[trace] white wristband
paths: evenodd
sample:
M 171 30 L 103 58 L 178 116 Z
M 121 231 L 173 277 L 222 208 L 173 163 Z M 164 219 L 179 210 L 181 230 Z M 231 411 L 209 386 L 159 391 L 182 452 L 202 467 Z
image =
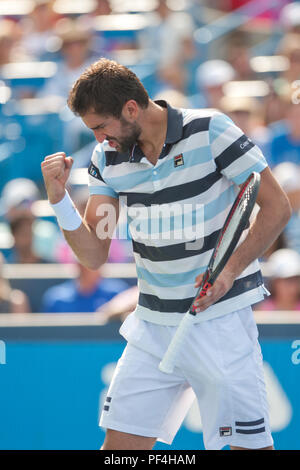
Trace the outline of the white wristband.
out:
M 54 211 L 57 218 L 58 223 L 63 230 L 73 231 L 79 228 L 82 222 L 82 219 L 71 198 L 70 197 L 68 192 L 66 191 L 64 198 L 56 204 L 50 204 Z

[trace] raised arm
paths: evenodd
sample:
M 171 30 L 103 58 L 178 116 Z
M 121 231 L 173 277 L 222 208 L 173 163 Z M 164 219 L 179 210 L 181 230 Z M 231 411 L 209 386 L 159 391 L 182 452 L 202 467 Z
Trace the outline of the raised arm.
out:
M 66 184 L 73 162 L 72 158 L 61 152 L 53 155 L 47 156 L 41 165 L 42 170 L 49 201 L 53 208 L 57 216 L 59 224 L 63 232 L 65 238 L 72 250 L 82 264 L 91 269 L 95 270 L 105 263 L 107 259 L 111 242 L 111 238 L 119 217 L 119 205 L 117 199 L 109 196 L 101 195 L 94 195 L 89 198 L 83 219 L 73 205 L 66 191 Z
M 82 264 L 90 269 L 96 270 L 107 261 L 111 242 L 111 238 L 119 216 L 118 200 L 109 196 L 99 195 L 94 195 L 89 198 L 85 214 L 83 218 L 81 226 L 75 231 L 69 231 L 63 230 L 64 235 L 66 240 Z

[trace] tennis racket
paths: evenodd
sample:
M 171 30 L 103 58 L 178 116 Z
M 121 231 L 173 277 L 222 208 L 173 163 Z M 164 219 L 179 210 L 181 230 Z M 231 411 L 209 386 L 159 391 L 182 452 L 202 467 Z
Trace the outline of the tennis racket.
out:
M 159 369 L 163 372 L 168 373 L 172 373 L 176 362 L 177 357 L 184 341 L 188 335 L 188 333 L 194 322 L 196 313 L 195 301 L 206 295 L 208 289 L 212 286 L 223 269 L 234 250 L 240 238 L 243 231 L 246 227 L 255 204 L 260 183 L 260 174 L 254 171 L 243 184 L 232 206 L 218 237 L 216 244 L 199 288 L 188 312 L 184 315 L 170 344 L 162 360 L 159 365 Z

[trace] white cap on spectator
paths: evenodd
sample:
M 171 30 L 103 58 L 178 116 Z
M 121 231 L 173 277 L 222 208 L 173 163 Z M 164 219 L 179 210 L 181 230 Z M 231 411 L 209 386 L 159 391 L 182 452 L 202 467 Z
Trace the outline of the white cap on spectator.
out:
M 284 28 L 287 29 L 300 25 L 300 3 L 296 2 L 295 2 L 287 4 L 283 7 L 280 13 L 280 21 Z
M 300 276 L 300 254 L 296 251 L 288 248 L 284 248 L 278 250 L 271 254 L 267 262 L 267 275 L 272 278 L 287 278 L 296 276 Z
M 25 178 L 17 178 L 8 182 L 4 187 L 2 191 L 1 206 L 1 212 L 5 214 L 13 208 L 17 208 L 21 206 L 29 206 L 33 202 L 39 198 L 39 190 L 36 184 L 32 180 Z
M 284 190 L 284 191 L 288 192 L 298 190 L 300 189 L 300 166 L 294 163 L 290 162 L 284 162 L 274 166 L 273 173 L 275 177 Z
M 208 60 L 202 64 L 197 68 L 196 75 L 196 81 L 199 86 L 205 87 L 209 87 L 218 86 L 223 84 L 235 78 L 235 72 L 232 66 L 227 62 L 223 60 Z

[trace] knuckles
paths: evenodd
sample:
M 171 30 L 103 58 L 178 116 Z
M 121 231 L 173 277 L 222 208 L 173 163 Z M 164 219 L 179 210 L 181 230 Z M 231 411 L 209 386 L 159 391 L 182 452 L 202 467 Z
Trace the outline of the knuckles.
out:
M 51 162 L 59 162 L 64 163 L 65 161 L 66 155 L 62 153 L 63 154 L 57 154 L 46 156 L 42 162 L 42 165 L 45 165 L 47 162 L 47 164 Z
M 63 170 L 65 167 L 65 157 L 62 155 L 59 156 L 47 157 L 41 162 L 41 168 L 45 171 L 56 168 L 60 170 Z M 51 163 L 51 167 L 50 165 Z

